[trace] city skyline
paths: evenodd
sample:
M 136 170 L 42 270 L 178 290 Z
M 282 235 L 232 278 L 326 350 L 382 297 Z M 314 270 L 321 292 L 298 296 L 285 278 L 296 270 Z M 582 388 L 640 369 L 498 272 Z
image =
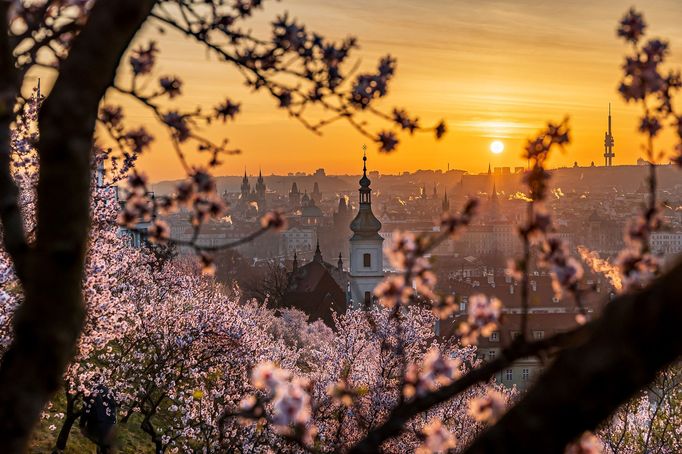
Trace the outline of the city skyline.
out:
M 460 2 L 400 2 L 389 9 L 381 1 L 366 5 L 352 0 L 339 7 L 330 2 L 287 0 L 254 15 L 253 30 L 266 34 L 268 23 L 285 10 L 312 30 L 323 30 L 331 38 L 340 40 L 348 34 L 358 37 L 360 48 L 356 53 L 361 70 L 373 68 L 378 58 L 388 52 L 398 60 L 398 70 L 387 98 L 378 105 L 383 108 L 406 107 L 427 126 L 444 117 L 449 130 L 444 139 L 436 143 L 429 134 L 402 135 L 397 152 L 386 155 L 377 152 L 377 147 L 345 123 L 333 124 L 320 138 L 274 107 L 272 99 L 265 95 L 250 95 L 237 73 L 213 64 L 215 59 L 171 31 L 160 36 L 154 25 L 145 27 L 133 47 L 153 37 L 164 51 L 157 73 L 179 75 L 185 82 L 181 104 L 187 107 L 228 96 L 243 104 L 236 122 L 206 131 L 214 138 L 227 137 L 243 154 L 225 158 L 216 175 L 239 175 L 245 168 L 254 174 L 260 165 L 266 174 L 303 170 L 309 172 L 323 166 L 331 174 L 354 173 L 353 163 L 363 143 L 367 143 L 376 169 L 389 174 L 404 170 L 457 168 L 474 173 L 486 171 L 489 161 L 493 167 L 524 165 L 520 156 L 525 139 L 532 136 L 547 121 L 570 116 L 573 141 L 568 150 L 549 161 L 552 167 L 603 163 L 603 136 L 607 126 L 608 102 L 612 102 L 615 165 L 634 164 L 641 155 L 641 140 L 637 135 L 638 108 L 624 103 L 616 92 L 622 57 L 627 48 L 616 39 L 613 12 L 631 6 L 626 2 L 597 1 L 561 6 L 530 0 L 519 2 L 481 2 L 473 8 L 460 8 Z M 682 34 L 674 27 L 682 17 L 672 1 L 660 0 L 647 13 L 647 19 L 657 32 L 671 40 L 671 68 L 681 62 Z M 155 181 L 179 178 L 183 175 L 179 162 L 168 158 L 168 142 L 161 128 L 152 131 L 158 139 L 152 150 L 140 158 L 140 167 Z M 138 106 L 129 105 L 128 117 L 135 122 L 153 123 L 149 113 Z M 503 142 L 505 149 L 500 155 L 491 153 L 489 147 L 495 139 Z M 665 134 L 660 142 L 665 151 L 672 152 L 673 136 Z M 418 49 L 410 44 L 410 33 L 419 33 L 423 42 Z M 379 131 L 384 125 L 368 117 L 369 125 Z M 521 23 L 525 33 L 517 33 Z

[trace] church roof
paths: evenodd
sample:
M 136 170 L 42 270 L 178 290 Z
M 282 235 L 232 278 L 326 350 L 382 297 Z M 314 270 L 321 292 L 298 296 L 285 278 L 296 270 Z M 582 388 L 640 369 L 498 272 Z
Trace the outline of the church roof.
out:
M 318 244 L 315 256 L 312 261 L 292 271 L 289 277 L 289 284 L 284 301 L 285 305 L 297 307 L 305 312 L 313 319 L 321 318 L 328 326 L 333 326 L 332 310 L 340 314 L 346 310 L 345 293 L 344 289 L 348 281 L 347 273 L 328 263 L 323 260 Z
M 374 215 L 370 209 L 364 209 L 363 209 L 362 205 L 356 216 L 351 223 L 350 227 L 354 234 L 353 238 L 365 238 L 367 239 L 381 236 L 377 233 L 380 231 L 382 224 Z

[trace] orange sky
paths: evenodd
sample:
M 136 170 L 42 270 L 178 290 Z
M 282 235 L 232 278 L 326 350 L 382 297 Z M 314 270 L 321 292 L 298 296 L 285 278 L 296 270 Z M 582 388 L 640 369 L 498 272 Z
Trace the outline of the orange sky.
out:
M 408 170 L 457 168 L 478 172 L 486 170 L 489 162 L 494 166 L 524 165 L 519 158 L 523 142 L 546 122 L 570 115 L 574 141 L 566 154 L 554 157 L 552 165 L 601 163 L 608 102 L 612 102 L 616 163 L 633 163 L 640 155 L 640 139 L 635 133 L 638 110 L 621 102 L 616 92 L 620 65 L 625 47 L 614 35 L 617 21 L 631 4 L 631 0 L 585 0 L 565 2 L 530 0 L 487 1 L 441 0 L 344 0 L 286 0 L 268 3 L 251 23 L 255 31 L 265 32 L 266 24 L 285 9 L 312 29 L 338 39 L 350 34 L 357 36 L 362 47 L 354 52 L 364 68 L 373 68 L 378 57 L 389 52 L 398 59 L 398 70 L 388 97 L 379 105 L 386 110 L 398 105 L 419 116 L 423 124 L 431 124 L 444 117 L 450 132 L 438 143 L 430 133 L 413 137 L 403 134 L 398 152 L 381 156 L 370 143 L 370 167 L 386 173 Z M 250 94 L 243 86 L 238 73 L 231 66 L 216 62 L 199 46 L 171 32 L 160 37 L 155 28 L 147 26 L 138 40 L 158 39 L 162 52 L 155 74 L 177 74 L 186 82 L 182 104 L 212 107 L 226 95 L 242 103 L 242 113 L 235 122 L 207 131 L 215 138 L 227 136 L 233 145 L 243 150 L 243 155 L 227 157 L 217 174 L 256 173 L 261 166 L 265 174 L 310 171 L 322 166 L 330 173 L 359 172 L 361 147 L 367 140 L 343 122 L 327 129 L 323 137 L 315 136 L 275 107 L 275 101 L 265 94 Z M 682 7 L 677 0 L 651 0 L 640 4 L 652 35 L 668 38 L 672 47 L 671 65 L 682 66 Z M 142 158 L 139 165 L 154 180 L 182 177 L 182 170 L 165 140 L 159 140 L 152 151 Z M 135 106 L 128 111 L 130 121 L 151 124 L 151 114 Z M 503 140 L 507 149 L 500 155 L 493 156 L 488 149 L 493 138 Z M 659 145 L 671 148 L 669 137 Z M 155 129 L 156 136 L 163 137 L 163 130 Z M 371 121 L 378 128 L 384 123 Z

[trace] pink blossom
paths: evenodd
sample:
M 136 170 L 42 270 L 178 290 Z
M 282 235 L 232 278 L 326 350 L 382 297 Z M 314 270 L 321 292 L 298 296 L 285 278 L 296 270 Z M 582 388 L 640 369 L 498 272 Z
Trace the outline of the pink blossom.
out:
M 417 448 L 416 453 L 421 454 L 440 453 L 447 452 L 457 446 L 457 441 L 455 437 L 442 423 L 439 419 L 434 419 L 422 428 L 422 432 L 424 440 L 421 446 Z
M 506 403 L 506 399 L 504 395 L 493 389 L 488 389 L 487 394 L 482 397 L 473 398 L 469 403 L 469 414 L 477 421 L 483 422 L 491 424 L 497 421 L 505 411 Z

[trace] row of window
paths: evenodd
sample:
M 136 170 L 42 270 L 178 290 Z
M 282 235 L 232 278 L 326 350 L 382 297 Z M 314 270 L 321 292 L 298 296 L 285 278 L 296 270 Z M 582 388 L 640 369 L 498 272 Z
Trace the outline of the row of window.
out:
M 529 380 L 530 372 L 528 368 L 523 368 L 521 372 L 523 381 L 527 381 Z M 509 368 L 511 369 L 506 369 L 505 374 L 505 378 L 503 378 L 507 381 L 512 381 L 513 379 L 513 369 Z
M 532 336 L 534 340 L 540 340 L 545 338 L 545 332 L 541 330 L 532 330 Z M 488 339 L 492 342 L 499 342 L 500 338 L 499 331 L 493 331 Z M 519 331 L 511 331 L 511 335 L 512 339 L 514 339 L 521 334 Z

